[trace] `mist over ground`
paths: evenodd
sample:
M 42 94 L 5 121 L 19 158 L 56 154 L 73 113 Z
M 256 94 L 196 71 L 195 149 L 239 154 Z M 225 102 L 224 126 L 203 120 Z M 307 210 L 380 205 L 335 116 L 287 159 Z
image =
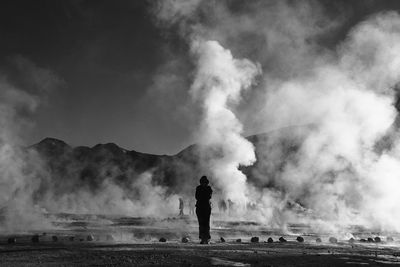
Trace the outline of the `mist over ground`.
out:
M 400 212 L 399 208 L 400 164 L 397 103 L 400 74 L 400 14 L 389 10 L 369 15 L 353 26 L 336 46 L 324 44 L 349 18 L 329 13 L 326 1 L 170 1 L 149 2 L 148 14 L 167 39 L 173 34 L 185 44 L 181 50 L 173 49 L 165 51 L 173 59 L 159 67 L 146 96 L 163 105 L 176 107 L 176 115 L 188 126 L 194 144 L 175 155 L 152 155 L 123 149 L 112 143 L 90 147 L 72 147 L 59 140 L 47 139 L 28 148 L 21 145 L 35 122 L 34 116 L 38 106 L 46 102 L 47 96 L 65 83 L 61 77 L 21 56 L 12 58 L 0 77 L 0 186 L 1 230 L 51 227 L 45 214 L 61 212 L 99 214 L 123 214 L 129 216 L 165 216 L 176 213 L 179 196 L 190 199 L 201 175 L 209 176 L 215 192 L 214 199 L 232 200 L 237 208 L 231 219 L 251 219 L 270 226 L 284 228 L 290 222 L 307 222 L 317 231 L 339 231 L 355 224 L 383 231 L 399 231 Z

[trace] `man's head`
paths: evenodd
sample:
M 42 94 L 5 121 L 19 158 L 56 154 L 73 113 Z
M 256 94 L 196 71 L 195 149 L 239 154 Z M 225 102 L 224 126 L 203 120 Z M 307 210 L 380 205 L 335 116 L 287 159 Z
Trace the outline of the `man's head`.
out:
M 206 176 L 202 176 L 200 179 L 200 184 L 203 185 L 208 185 L 209 183 L 209 181 Z

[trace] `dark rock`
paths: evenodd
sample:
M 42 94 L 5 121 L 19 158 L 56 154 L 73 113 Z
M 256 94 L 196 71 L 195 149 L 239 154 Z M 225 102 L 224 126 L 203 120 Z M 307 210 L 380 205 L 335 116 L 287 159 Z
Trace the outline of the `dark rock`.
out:
M 270 236 L 267 241 L 269 243 L 273 243 L 274 242 L 272 238 Z
M 329 240 L 330 243 L 337 243 L 338 242 L 337 238 L 333 237 L 330 237 Z
M 69 236 L 69 241 L 72 241 L 70 242 L 74 241 L 75 238 L 72 236 L 70 238 Z
M 237 243 L 241 243 L 242 241 L 240 238 L 236 240 Z
M 287 241 L 284 237 L 280 237 L 279 240 L 281 242 L 287 242 Z
M 361 240 L 360 238 L 360 242 L 364 243 L 368 241 L 367 240 L 362 238 Z
M 223 243 L 225 243 L 226 242 L 224 238 L 222 237 L 220 237 L 220 241 Z
M 189 238 L 185 237 L 183 237 L 181 241 L 183 242 L 181 243 L 188 243 L 189 242 Z
M 166 242 L 167 241 L 166 238 L 162 237 L 159 239 L 159 242 Z
M 16 237 L 12 237 L 8 238 L 8 242 L 7 240 L 8 244 L 15 244 L 17 242 Z
M 93 235 L 88 235 L 86 239 L 88 241 L 93 241 L 94 239 Z
M 258 243 L 259 241 L 259 237 L 252 237 L 250 241 L 253 243 Z
M 31 239 L 32 242 L 34 243 L 38 243 L 39 241 L 39 235 L 35 234 L 37 235 L 33 235 Z
M 53 235 L 52 237 L 52 241 L 55 242 L 59 241 L 58 240 L 58 237 Z
M 376 243 L 380 243 L 381 242 L 381 238 L 377 236 L 377 237 L 374 238 L 374 240 Z
M 348 242 L 350 243 L 354 243 L 355 241 L 355 239 L 354 238 L 350 238 Z
M 393 237 L 387 237 L 386 241 L 387 239 L 387 242 L 394 242 L 394 241 Z
M 368 237 L 367 241 L 372 243 L 373 241 L 374 243 L 374 239 L 370 237 Z
M 302 236 L 298 236 L 296 239 L 297 241 L 301 243 L 304 242 L 304 238 Z
M 316 242 L 319 243 L 323 242 L 322 241 L 321 238 L 316 238 Z

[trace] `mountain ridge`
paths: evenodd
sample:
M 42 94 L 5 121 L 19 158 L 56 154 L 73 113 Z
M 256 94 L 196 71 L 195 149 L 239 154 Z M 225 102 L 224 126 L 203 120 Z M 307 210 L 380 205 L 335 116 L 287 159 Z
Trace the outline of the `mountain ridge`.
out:
M 95 193 L 106 183 L 112 182 L 127 191 L 146 172 L 151 174 L 151 181 L 152 185 L 162 186 L 166 190 L 166 194 L 193 195 L 193 189 L 198 184 L 198 180 L 201 175 L 212 176 L 212 172 L 207 169 L 207 164 L 200 160 L 197 144 L 193 144 L 172 155 L 158 155 L 140 152 L 133 150 L 127 150 L 114 143 L 97 144 L 91 147 L 85 146 L 79 146 L 73 147 L 59 139 L 47 137 L 28 148 L 37 151 L 42 160 L 44 167 L 50 178 L 44 179 L 38 190 L 38 195 L 43 194 L 51 187 L 54 192 L 61 195 L 84 188 L 90 192 Z M 307 125 L 286 128 L 271 132 L 248 136 L 247 139 L 255 146 L 256 162 L 251 166 L 239 166 L 240 170 L 245 173 L 249 182 L 259 187 L 273 187 L 280 184 L 277 181 L 278 175 L 289 161 L 295 160 L 299 148 L 306 135 L 313 128 Z

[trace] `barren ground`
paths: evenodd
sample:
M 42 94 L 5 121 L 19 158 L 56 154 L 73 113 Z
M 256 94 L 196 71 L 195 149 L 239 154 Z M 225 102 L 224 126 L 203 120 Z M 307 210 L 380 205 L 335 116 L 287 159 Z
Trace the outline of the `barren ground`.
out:
M 354 233 L 356 241 L 353 245 L 346 240 L 339 240 L 337 244 L 328 243 L 329 235 L 317 235 L 322 238 L 322 243 L 316 243 L 316 235 L 308 232 L 307 226 L 293 226 L 290 230 L 291 234 L 281 234 L 276 230 L 263 227 L 252 222 L 242 222 L 214 221 L 212 231 L 213 241 L 208 245 L 199 245 L 196 237 L 197 231 L 194 217 L 160 219 L 140 218 L 109 218 L 94 216 L 62 215 L 62 221 L 59 216 L 56 229 L 44 232 L 29 232 L 16 234 L 4 233 L 0 236 L 0 266 L 113 266 L 152 265 L 175 266 L 350 266 L 367 265 L 371 266 L 400 265 L 400 248 L 397 236 L 394 242 L 387 242 L 382 235 L 382 242 L 359 242 L 360 238 L 375 237 L 366 231 Z M 40 242 L 34 244 L 30 238 L 37 233 Z M 259 236 L 259 243 L 250 243 L 251 236 Z M 282 243 L 278 241 L 279 236 L 284 236 L 289 242 Z M 296 237 L 301 234 L 304 238 L 304 243 L 297 242 Z M 188 243 L 181 243 L 182 236 L 190 238 Z M 9 237 L 16 238 L 16 243 L 8 244 Z M 165 237 L 168 241 L 164 243 L 159 242 L 159 237 Z M 273 237 L 274 243 L 266 243 L 268 237 Z M 226 239 L 225 244 L 220 241 L 221 235 Z M 243 239 L 241 243 L 235 241 L 239 238 Z M 53 236 L 57 236 L 57 240 L 53 241 Z

